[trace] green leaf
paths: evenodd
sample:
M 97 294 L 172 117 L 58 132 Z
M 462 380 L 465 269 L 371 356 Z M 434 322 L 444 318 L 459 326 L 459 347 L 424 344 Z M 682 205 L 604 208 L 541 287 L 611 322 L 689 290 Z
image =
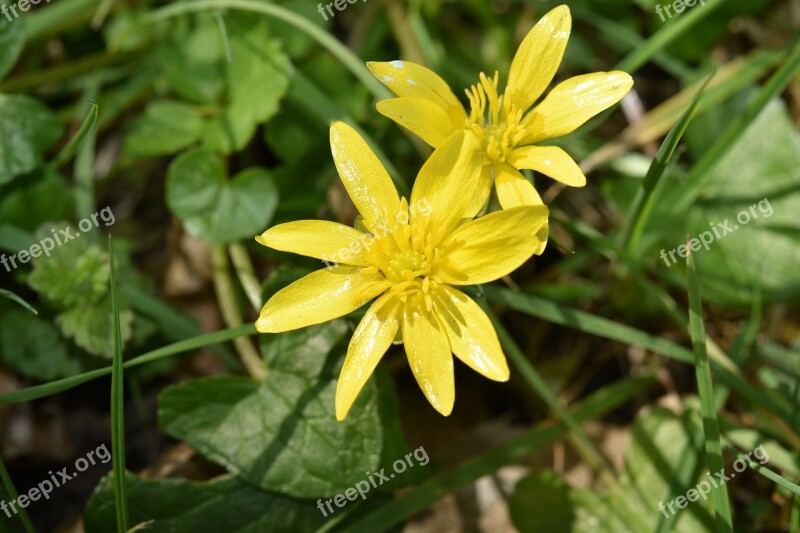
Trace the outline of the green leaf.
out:
M 209 149 L 198 149 L 182 155 L 170 165 L 167 180 L 167 202 L 172 212 L 183 220 L 188 231 L 201 239 L 216 243 L 226 243 L 253 237 L 266 229 L 277 205 L 278 193 L 272 177 L 263 169 L 253 168 L 242 171 L 230 181 L 226 181 L 222 160 Z
M 196 142 L 202 133 L 204 122 L 202 118 L 194 112 L 192 106 L 180 102 L 166 101 L 154 101 L 149 104 L 144 114 L 135 121 L 125 140 L 125 153 L 131 157 L 148 156 L 158 156 L 176 153 Z
M 66 242 L 67 238 L 63 231 L 75 237 L 79 232 L 65 224 L 54 226 L 44 226 L 36 233 L 35 242 L 40 243 L 48 238 L 54 249 L 45 251 L 49 244 L 45 243 L 39 256 L 32 259 L 33 269 L 28 281 L 29 285 L 55 306 L 62 309 L 74 306 L 91 304 L 98 301 L 107 292 L 109 279 L 108 254 L 98 247 L 92 245 L 85 239 L 75 238 Z M 56 239 L 63 243 L 59 246 Z
M 274 115 L 288 88 L 291 64 L 279 41 L 271 39 L 266 20 L 240 13 L 227 12 L 222 20 L 228 36 L 229 61 L 218 20 L 209 14 L 200 14 L 194 17 L 195 26 L 175 37 L 174 42 L 161 48 L 159 54 L 162 72 L 175 92 L 192 102 L 206 106 L 206 115 L 200 135 L 206 147 L 224 153 L 242 150 L 254 135 L 258 125 Z
M 33 232 L 40 226 L 47 222 L 51 223 L 69 218 L 74 207 L 72 190 L 68 187 L 63 178 L 52 168 L 46 166 L 25 177 L 15 184 L 13 189 L 3 196 L 0 202 L 0 217 L 5 223 Z
M 0 185 L 11 181 L 14 177 L 31 171 L 43 164 L 43 153 L 62 136 L 62 127 L 50 110 L 34 99 L 24 95 L 8 95 L 0 94 Z
M 327 521 L 316 508 L 316 503 L 311 501 L 301 501 L 259 490 L 233 477 L 224 477 L 203 483 L 178 480 L 143 479 L 129 473 L 126 477 L 129 499 L 131 503 L 131 523 L 134 527 L 147 523 L 146 531 L 156 533 L 194 533 L 198 531 L 224 531 L 230 533 L 238 533 L 315 531 Z M 88 503 L 84 512 L 85 525 L 87 533 L 103 533 L 116 530 L 113 493 L 110 476 L 106 476 L 99 484 Z
M 377 391 L 373 379 L 368 382 L 346 420 L 338 423 L 333 415 L 336 381 L 349 329 L 343 320 L 329 323 L 279 335 L 263 336 L 263 349 L 268 369 L 266 380 L 261 382 L 239 377 L 212 378 L 181 384 L 168 389 L 159 397 L 159 420 L 165 432 L 184 441 L 209 459 L 223 465 L 232 473 L 265 489 L 302 498 L 329 497 L 346 490 L 379 465 L 383 433 L 378 407 Z
M 71 358 L 63 341 L 57 331 L 49 322 L 31 314 L 24 310 L 15 308 L 0 314 L 0 359 L 25 377 L 43 381 L 74 375 L 79 371 L 79 362 Z
M 632 440 L 625 453 L 625 467 L 619 479 L 620 487 L 642 523 L 647 527 L 641 531 L 660 531 L 659 526 L 664 523 L 674 531 L 690 533 L 713 530 L 713 522 L 708 511 L 708 503 L 700 499 L 679 509 L 672 500 L 696 485 L 698 472 L 693 468 L 680 472 L 683 465 L 697 459 L 697 453 L 690 438 L 690 424 L 665 409 L 658 409 L 638 418 L 632 432 Z M 572 489 L 560 478 L 549 472 L 540 472 L 520 481 L 510 501 L 510 512 L 516 526 L 522 532 L 546 531 L 584 533 L 604 533 L 610 531 L 629 531 L 604 490 Z M 670 516 L 669 503 L 676 512 Z M 665 511 L 659 511 L 662 504 Z
M 204 135 L 205 145 L 224 153 L 242 150 L 255 133 L 257 125 L 267 120 L 277 112 L 279 103 L 288 90 L 291 65 L 279 42 L 269 38 L 265 21 L 241 14 L 230 14 L 224 18 L 230 37 L 231 63 L 225 63 L 227 86 L 227 105 L 225 111 L 211 121 Z
M 64 335 L 73 339 L 76 344 L 91 354 L 111 358 L 114 353 L 114 337 L 113 333 L 114 317 L 109 311 L 111 304 L 110 293 L 97 302 L 80 304 L 59 314 L 56 320 Z M 120 318 L 123 342 L 130 340 L 133 333 L 134 314 L 129 309 L 125 303 L 121 303 Z
M 15 64 L 25 44 L 24 25 L 24 21 L 16 19 L 10 21 L 5 17 L 0 17 L 0 80 L 2 80 Z
M 572 531 L 576 517 L 569 496 L 570 489 L 562 478 L 548 471 L 540 471 L 525 478 L 518 483 L 509 504 L 510 515 L 515 525 L 521 533 L 530 532 L 546 531 L 550 533 L 568 533 Z
M 10 291 L 4 289 L 0 289 L 0 296 L 11 300 L 15 302 L 29 311 L 35 315 L 38 315 L 38 311 L 28 303 L 20 297 L 14 293 Z
M 677 247 L 684 242 L 686 235 L 711 241 L 707 248 L 702 246 L 696 251 L 699 275 L 703 280 L 704 298 L 722 303 L 743 305 L 750 303 L 757 286 L 763 292 L 765 299 L 786 298 L 800 293 L 800 279 L 797 275 L 797 265 L 800 261 L 800 241 L 796 214 L 800 206 L 800 175 L 796 172 L 800 164 L 800 135 L 794 127 L 784 104 L 774 99 L 743 133 L 741 137 L 711 171 L 700 197 L 676 224 L 664 225 L 668 230 L 664 248 Z M 673 196 L 665 198 L 665 205 L 675 205 L 677 199 Z M 728 230 L 720 228 L 727 221 Z

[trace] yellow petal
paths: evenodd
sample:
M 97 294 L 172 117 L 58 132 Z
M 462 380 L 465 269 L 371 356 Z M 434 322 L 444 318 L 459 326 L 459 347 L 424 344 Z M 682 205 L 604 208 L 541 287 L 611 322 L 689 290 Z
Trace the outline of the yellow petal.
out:
M 509 377 L 509 368 L 492 323 L 483 310 L 470 298 L 459 290 L 442 284 L 436 291 L 437 314 L 447 334 L 452 352 L 472 369 L 490 379 L 497 381 L 507 381 Z
M 447 114 L 444 109 L 429 100 L 404 97 L 380 101 L 376 104 L 377 110 L 383 115 L 409 130 L 431 146 L 435 148 L 443 144 L 450 135 L 459 128 L 453 127 Z
M 330 138 L 332 155 L 342 181 L 350 197 L 363 219 L 365 225 L 373 235 L 378 235 L 377 230 L 387 223 L 387 220 L 394 220 L 400 210 L 400 201 L 395 187 L 389 175 L 372 150 L 360 135 L 350 126 L 342 122 L 335 122 L 331 125 Z
M 471 219 L 473 218 L 482 211 L 491 193 L 491 189 L 493 181 L 492 174 L 492 167 L 489 165 L 483 165 L 481 171 L 478 187 L 471 203 L 467 209 L 466 218 Z
M 345 419 L 352 405 L 382 357 L 391 345 L 399 328 L 402 315 L 399 300 L 387 293 L 376 300 L 359 323 L 349 344 L 347 354 L 337 384 L 335 407 L 337 420 L 341 421 Z
M 417 98 L 427 100 L 444 110 L 449 118 L 449 122 L 453 129 L 463 127 L 467 117 L 466 113 L 461 103 L 444 80 L 439 77 L 436 73 L 427 68 L 412 62 L 396 60 L 389 62 L 368 62 L 367 65 L 374 76 L 398 96 L 402 97 Z
M 531 205 L 544 205 L 538 193 L 533 186 L 517 169 L 506 163 L 494 164 L 495 181 L 498 199 L 503 209 Z M 549 236 L 549 224 L 545 223 L 537 232 L 536 236 L 540 244 L 534 253 L 540 256 L 545 250 Z
M 517 169 L 506 163 L 493 163 L 493 169 L 494 177 L 499 201 L 503 209 L 509 209 L 515 207 L 530 205 L 544 205 L 540 196 L 533 186 Z
M 279 333 L 325 322 L 345 315 L 357 309 L 387 289 L 390 284 L 378 273 L 364 275 L 360 267 L 331 267 L 313 272 L 279 291 L 265 304 L 256 323 L 257 330 L 262 333 Z
M 594 73 L 573 77 L 557 85 L 523 120 L 522 126 L 528 131 L 519 143 L 528 144 L 565 135 L 575 130 L 591 118 L 620 101 L 629 91 L 633 85 L 633 80 L 629 74 L 619 71 Z
M 446 283 L 454 285 L 469 285 L 487 283 L 507 275 L 523 264 L 528 259 L 541 247 L 541 240 L 537 234 L 543 225 L 547 223 L 548 211 L 547 206 L 525 206 L 491 213 L 462 225 L 443 241 L 440 246 L 444 259 L 436 268 L 433 274 Z
M 455 391 L 453 361 L 447 336 L 435 315 L 425 312 L 423 307 L 411 305 L 406 307 L 402 326 L 404 345 L 411 369 L 419 385 L 430 403 L 437 411 L 446 416 L 450 414 L 454 405 Z
M 370 266 L 370 262 L 366 259 L 365 246 L 369 246 L 371 237 L 351 227 L 329 221 L 319 220 L 305 220 L 280 224 L 269 229 L 260 236 L 256 236 L 256 241 L 263 245 L 276 250 L 293 253 L 322 260 L 331 263 L 342 263 L 355 266 Z
M 529 169 L 546 175 L 566 185 L 576 187 L 583 187 L 586 183 L 586 178 L 578 165 L 563 149 L 553 146 L 525 146 L 514 150 L 508 158 L 508 162 L 517 169 Z
M 422 225 L 424 234 L 433 234 L 446 235 L 466 216 L 479 187 L 482 168 L 482 156 L 476 136 L 471 130 L 461 130 L 450 137 L 445 144 L 436 149 L 421 169 L 413 187 L 411 198 L 411 208 L 420 214 L 428 215 L 412 217 L 412 225 Z M 427 206 L 423 211 L 418 206 Z M 438 243 L 432 242 L 433 247 Z
M 561 5 L 548 12 L 531 30 L 521 44 L 512 62 L 505 96 L 522 111 L 527 110 L 542 95 L 557 71 L 567 45 L 571 29 L 571 17 L 569 9 L 566 5 Z

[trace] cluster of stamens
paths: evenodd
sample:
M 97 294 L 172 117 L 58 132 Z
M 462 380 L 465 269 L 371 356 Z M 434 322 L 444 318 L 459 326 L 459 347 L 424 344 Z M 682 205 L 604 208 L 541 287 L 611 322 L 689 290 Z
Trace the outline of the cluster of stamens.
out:
M 431 294 L 438 286 L 440 282 L 434 274 L 434 268 L 440 257 L 440 249 L 436 246 L 442 241 L 444 228 L 432 229 L 422 220 L 415 220 L 414 225 L 410 224 L 407 199 L 403 198 L 401 202 L 401 211 L 393 218 L 386 216 L 388 232 L 374 236 L 367 257 L 372 265 L 365 273 L 380 273 L 391 283 L 390 292 L 406 304 L 410 298 L 425 306 L 430 313 L 433 305 Z M 417 214 L 420 219 L 424 216 Z
M 523 111 L 512 104 L 502 95 L 498 94 L 499 75 L 496 71 L 494 77 L 490 79 L 484 73 L 480 73 L 480 83 L 472 86 L 466 91 L 471 107 L 470 115 L 467 120 L 466 126 L 474 131 L 483 147 L 484 163 L 488 165 L 493 162 L 504 162 L 512 150 L 518 143 L 525 132 L 520 126 L 523 116 Z

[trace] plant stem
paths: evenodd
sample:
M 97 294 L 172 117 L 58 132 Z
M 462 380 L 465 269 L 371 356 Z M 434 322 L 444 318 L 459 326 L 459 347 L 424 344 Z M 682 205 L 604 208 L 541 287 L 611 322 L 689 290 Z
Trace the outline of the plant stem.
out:
M 263 305 L 261 297 L 261 285 L 256 276 L 252 262 L 245 246 L 240 243 L 234 243 L 229 246 L 229 252 L 238 278 L 248 298 L 255 309 L 259 311 Z
M 229 328 L 234 328 L 242 325 L 243 321 L 234 293 L 234 288 L 229 268 L 225 247 L 218 244 L 212 246 L 212 261 L 214 285 L 224 321 Z M 263 360 L 257 350 L 248 338 L 241 337 L 234 339 L 234 343 L 243 363 L 247 370 L 254 379 L 263 380 L 266 376 L 266 368 Z

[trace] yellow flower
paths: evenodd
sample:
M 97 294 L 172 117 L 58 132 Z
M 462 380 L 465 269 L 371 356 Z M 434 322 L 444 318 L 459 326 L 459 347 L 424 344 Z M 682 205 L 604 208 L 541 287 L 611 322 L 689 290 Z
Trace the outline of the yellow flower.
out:
M 518 169 L 530 169 L 548 176 L 566 185 L 580 187 L 585 185 L 586 179 L 578 165 L 563 149 L 552 146 L 537 146 L 539 142 L 568 134 L 597 114 L 618 102 L 632 88 L 633 82 L 627 72 L 601 72 L 574 77 L 557 85 L 538 105 L 534 105 L 552 81 L 564 54 L 571 28 L 570 9 L 564 4 L 549 12 L 533 27 L 521 44 L 512 62 L 505 91 L 499 95 L 499 75 L 490 78 L 481 72 L 480 82 L 466 91 L 471 108 L 468 113 L 444 81 L 432 71 L 415 63 L 400 61 L 368 63 L 369 68 L 376 77 L 399 97 L 379 102 L 377 107 L 380 113 L 408 129 L 435 148 L 441 145 L 455 132 L 466 128 L 475 132 L 482 146 L 482 173 L 476 212 L 486 201 L 494 181 L 500 205 L 505 209 L 522 205 L 540 205 L 542 201 L 532 184 L 520 173 Z
M 479 183 L 477 177 L 468 174 L 481 172 L 476 136 L 463 133 L 451 136 L 426 162 L 416 179 L 409 202 L 399 196 L 387 172 L 363 139 L 349 126 L 340 122 L 331 125 L 331 148 L 337 170 L 362 219 L 365 232 L 327 220 L 299 221 L 276 225 L 255 240 L 274 249 L 321 259 L 328 265 L 279 291 L 265 305 L 255 326 L 261 333 L 277 333 L 301 328 L 344 316 L 376 298 L 356 329 L 351 340 L 337 386 L 335 411 L 338 420 L 343 420 L 370 375 L 392 343 L 402 339 L 413 374 L 432 406 L 445 416 L 451 412 L 455 397 L 453 359 L 451 353 L 490 380 L 506 381 L 510 373 L 493 326 L 479 306 L 455 286 L 483 284 L 509 274 L 532 256 L 540 241 L 531 238 L 546 221 L 549 212 L 545 206 L 524 206 L 490 214 L 477 220 L 465 220 L 464 215 Z

